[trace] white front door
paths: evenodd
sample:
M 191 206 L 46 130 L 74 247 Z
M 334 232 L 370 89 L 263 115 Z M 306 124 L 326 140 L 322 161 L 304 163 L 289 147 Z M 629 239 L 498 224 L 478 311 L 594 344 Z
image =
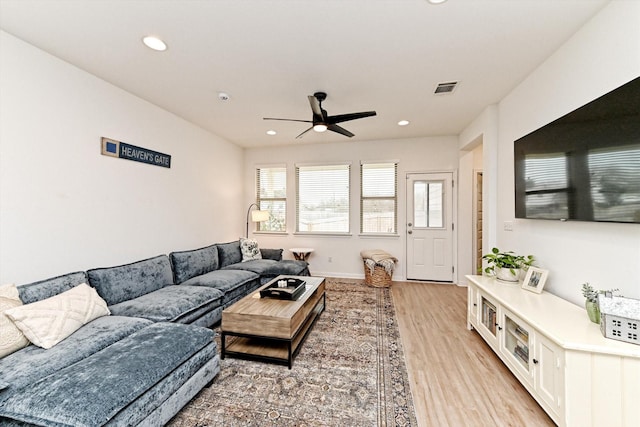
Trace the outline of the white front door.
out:
M 407 175 L 407 279 L 414 280 L 444 281 L 453 282 L 453 207 L 453 173 L 413 173 Z

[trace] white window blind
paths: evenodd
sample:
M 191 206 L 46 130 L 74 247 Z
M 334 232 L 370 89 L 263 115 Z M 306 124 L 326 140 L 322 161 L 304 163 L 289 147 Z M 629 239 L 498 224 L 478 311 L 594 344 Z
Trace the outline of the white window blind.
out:
M 297 232 L 336 233 L 349 233 L 349 185 L 350 165 L 346 164 L 339 165 L 303 166 L 296 166 L 297 199 L 296 204 Z
M 286 231 L 286 167 L 264 167 L 256 169 L 256 202 L 260 209 L 270 212 L 269 221 L 260 222 L 257 227 L 259 231 L 274 232 L 282 232 Z
M 397 229 L 397 163 L 366 163 L 361 165 L 360 229 L 361 233 L 384 233 L 395 234 Z

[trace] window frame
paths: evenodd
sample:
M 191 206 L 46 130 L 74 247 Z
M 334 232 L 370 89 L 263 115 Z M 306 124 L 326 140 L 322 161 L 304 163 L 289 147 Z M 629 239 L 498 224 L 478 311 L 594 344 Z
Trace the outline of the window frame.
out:
M 281 230 L 262 230 L 262 223 L 255 223 L 253 232 L 258 233 L 281 234 L 287 232 L 287 209 L 288 205 L 287 200 L 287 187 L 288 173 L 286 164 L 278 164 L 274 165 L 257 165 L 255 169 L 255 178 L 256 204 L 260 210 L 265 210 L 269 211 L 270 217 L 275 217 L 269 209 L 263 209 L 262 202 L 284 202 L 284 208 L 283 225 Z M 277 170 L 284 169 L 284 197 L 261 197 L 261 189 L 260 170 L 270 170 L 268 169 Z
M 376 235 L 383 236 L 396 236 L 398 233 L 398 168 L 399 160 L 386 160 L 384 161 L 360 161 L 360 209 L 359 215 L 360 229 L 360 234 L 368 236 Z M 394 196 L 364 196 L 364 190 L 365 185 L 364 180 L 364 171 L 367 165 L 392 165 L 394 172 Z M 390 232 L 382 232 L 378 231 L 374 232 L 368 232 L 364 230 L 364 217 L 365 213 L 364 204 L 368 200 L 393 201 L 394 206 L 393 211 L 393 230 Z
M 295 234 L 347 236 L 351 235 L 351 215 L 352 211 L 351 202 L 351 162 L 304 163 L 295 164 L 295 189 L 296 193 L 295 212 Z M 300 230 L 300 221 L 301 217 L 300 206 L 301 201 L 300 182 L 300 175 L 301 169 L 308 168 L 323 168 L 321 167 L 332 168 L 342 167 L 346 168 L 346 172 L 347 180 L 345 184 L 347 185 L 347 216 L 346 214 L 347 226 L 346 231 L 314 231 Z

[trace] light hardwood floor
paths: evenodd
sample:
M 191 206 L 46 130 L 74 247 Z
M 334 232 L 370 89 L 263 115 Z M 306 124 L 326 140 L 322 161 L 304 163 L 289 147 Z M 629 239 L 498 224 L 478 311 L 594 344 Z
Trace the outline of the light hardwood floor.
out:
M 404 350 L 417 418 L 420 427 L 500 426 L 555 426 L 553 422 L 476 332 L 466 329 L 466 314 L 467 288 L 452 285 L 409 282 L 393 282 L 391 290 L 397 314 L 401 338 Z

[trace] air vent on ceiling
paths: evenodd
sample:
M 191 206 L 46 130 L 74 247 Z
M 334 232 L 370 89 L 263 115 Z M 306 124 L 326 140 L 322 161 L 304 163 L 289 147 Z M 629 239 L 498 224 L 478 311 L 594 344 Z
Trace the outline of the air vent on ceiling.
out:
M 449 82 L 439 83 L 436 87 L 434 91 L 434 94 L 441 94 L 452 93 L 456 87 L 458 83 L 458 82 L 453 81 L 455 82 Z

